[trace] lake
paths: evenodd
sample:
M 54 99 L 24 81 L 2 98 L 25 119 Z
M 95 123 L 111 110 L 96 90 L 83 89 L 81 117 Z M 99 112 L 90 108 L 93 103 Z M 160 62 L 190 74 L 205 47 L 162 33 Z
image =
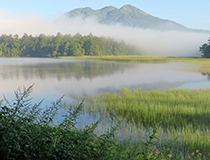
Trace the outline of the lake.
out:
M 2 100 L 4 94 L 9 100 L 14 98 L 14 91 L 19 87 L 28 87 L 33 84 L 34 84 L 32 96 L 33 96 L 35 101 L 45 98 L 45 102 L 46 104 L 64 95 L 65 95 L 65 99 L 80 98 L 90 95 L 95 95 L 99 93 L 108 91 L 113 92 L 120 92 L 124 86 L 131 89 L 138 88 L 142 88 L 143 91 L 156 89 L 177 88 L 209 88 L 210 84 L 207 77 L 199 73 L 182 71 L 181 69 L 193 64 L 173 63 L 174 62 L 165 63 L 138 63 L 118 62 L 110 61 L 88 60 L 62 59 L 32 58 L 0 58 L 0 97 Z
M 195 89 L 202 88 L 210 88 L 210 83 L 208 75 L 204 75 L 200 73 L 183 71 L 182 68 L 189 68 L 195 64 L 176 63 L 172 62 L 166 63 L 139 63 L 117 62 L 111 61 L 89 60 L 61 59 L 29 58 L 0 58 L 0 98 L 3 99 L 3 93 L 10 102 L 15 98 L 14 92 L 18 87 L 22 88 L 23 86 L 28 87 L 34 83 L 32 95 L 34 104 L 38 102 L 44 98 L 46 100 L 42 103 L 42 107 L 49 106 L 51 102 L 65 95 L 64 101 L 71 102 L 76 98 L 80 98 L 81 99 L 90 95 L 96 95 L 105 92 L 120 92 L 124 86 L 131 89 L 140 88 L 144 91 L 158 89 L 163 90 L 169 88 L 177 89 L 182 88 L 191 88 Z M 117 133 L 117 136 L 123 139 L 132 138 L 132 142 L 140 141 L 144 142 L 148 137 L 152 130 L 150 127 L 146 127 L 141 124 L 130 123 L 124 122 Z M 110 124 L 112 123 L 107 116 L 99 113 L 88 112 L 86 107 L 78 118 L 78 122 L 77 127 L 83 127 L 91 123 L 95 122 L 101 118 L 102 120 L 95 130 L 96 134 L 100 135 L 111 129 Z M 162 127 L 158 129 L 159 138 L 158 142 L 160 146 L 166 144 L 175 137 Z M 58 124 L 64 119 L 62 115 L 66 113 L 68 106 L 61 108 L 52 123 Z M 184 142 L 180 141 L 181 150 L 185 151 Z M 179 136 L 177 131 L 175 136 Z

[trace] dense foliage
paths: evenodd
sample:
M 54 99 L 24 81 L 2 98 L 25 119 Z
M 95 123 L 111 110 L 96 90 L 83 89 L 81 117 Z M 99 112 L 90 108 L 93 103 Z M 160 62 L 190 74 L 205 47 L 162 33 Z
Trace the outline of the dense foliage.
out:
M 41 33 L 39 36 L 35 36 L 24 34 L 20 39 L 18 35 L 0 35 L 0 56 L 3 57 L 46 57 L 69 56 L 79 56 L 88 55 L 92 56 L 113 55 L 131 55 L 139 54 L 137 50 L 133 47 L 126 44 L 123 40 L 119 43 L 110 38 L 98 37 L 92 35 L 91 33 L 87 36 L 83 36 L 78 33 L 74 36 L 68 35 L 63 35 L 59 33 L 55 36 L 47 36 Z
M 210 39 L 209 37 L 208 43 L 204 43 L 200 48 L 199 46 L 199 51 L 201 52 L 203 57 L 208 58 L 210 58 Z
M 41 103 L 31 106 L 30 98 L 28 97 L 30 92 L 32 91 L 32 86 L 23 91 L 17 90 L 16 94 L 16 99 L 13 104 L 8 103 L 7 106 L 1 105 L 0 112 L 0 158 L 3 159 L 89 159 L 100 159 L 101 156 L 104 159 L 109 159 L 112 155 L 112 151 L 115 147 L 112 132 L 101 136 L 97 137 L 93 132 L 99 122 L 99 121 L 92 125 L 80 130 L 75 127 L 76 121 L 80 112 L 82 107 L 82 103 L 73 111 L 69 110 L 64 119 L 62 123 L 57 126 L 52 125 L 53 119 L 57 112 L 61 104 L 59 100 L 46 110 L 42 112 L 40 106 Z
M 83 107 L 83 100 L 77 107 L 70 107 L 68 111 L 64 116 L 63 121 L 57 125 L 54 125 L 53 121 L 54 117 L 61 106 L 61 99 L 54 103 L 52 106 L 45 110 L 41 110 L 41 102 L 32 106 L 31 99 L 29 96 L 32 91 L 32 86 L 21 91 L 19 88 L 15 93 L 16 99 L 11 104 L 6 98 L 5 100 L 7 105 L 4 105 L 2 100 L 0 103 L 0 159 L 14 159 L 19 160 L 28 159 L 26 160 L 35 159 L 51 160 L 68 159 L 96 160 L 95 159 L 101 160 L 142 159 L 163 159 L 163 155 L 156 153 L 156 148 L 152 147 L 154 146 L 153 139 L 155 140 L 156 128 L 142 147 L 137 144 L 130 145 L 130 141 L 121 141 L 116 139 L 115 135 L 118 127 L 111 125 L 111 129 L 104 134 L 97 136 L 94 132 L 100 121 L 100 120 L 93 124 L 80 129 L 76 127 L 76 121 Z M 115 119 L 113 115 L 111 119 Z

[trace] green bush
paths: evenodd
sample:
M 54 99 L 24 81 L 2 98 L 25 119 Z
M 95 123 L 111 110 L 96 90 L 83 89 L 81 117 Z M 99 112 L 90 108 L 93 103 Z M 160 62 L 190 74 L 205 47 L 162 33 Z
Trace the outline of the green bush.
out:
M 33 85 L 27 88 L 23 87 L 23 92 L 19 87 L 15 94 L 16 98 L 11 105 L 5 97 L 0 103 L 0 159 L 14 159 L 18 160 L 27 159 L 27 160 L 34 159 L 45 159 L 43 160 L 52 159 L 66 159 L 99 160 L 119 160 L 123 159 L 127 160 L 142 159 L 165 159 L 163 154 L 155 147 L 155 141 L 153 142 L 155 138 L 156 129 L 154 129 L 152 134 L 148 137 L 149 139 L 142 146 L 142 143 L 130 144 L 130 140 L 119 141 L 115 136 L 120 124 L 110 127 L 113 129 L 97 137 L 97 135 L 93 133 L 100 122 L 99 120 L 91 125 L 87 126 L 83 129 L 76 128 L 76 121 L 83 107 L 83 101 L 78 106 L 70 108 L 64 117 L 63 121 L 57 125 L 53 125 L 53 120 L 58 110 L 63 105 L 61 104 L 62 97 L 52 104 L 52 106 L 43 111 L 40 106 L 43 100 L 40 103 L 32 105 L 30 95 Z M 116 120 L 112 114 L 110 119 Z M 6 101 L 6 105 L 2 104 Z M 162 153 L 166 153 L 163 149 Z
M 57 126 L 53 125 L 53 119 L 61 105 L 61 100 L 62 98 L 53 103 L 51 107 L 43 111 L 42 111 L 40 106 L 42 102 L 32 105 L 30 96 L 29 96 L 32 91 L 32 86 L 24 88 L 22 92 L 20 88 L 15 92 L 16 99 L 11 105 L 5 97 L 4 99 L 7 105 L 3 105 L 3 101 L 1 101 L 0 108 L 0 159 L 85 159 L 130 159 L 131 156 L 139 156 L 136 154 L 131 153 L 137 150 L 125 150 L 129 144 L 117 144 L 115 137 L 116 127 L 112 127 L 112 131 L 106 133 L 100 136 L 97 136 L 93 133 L 100 121 L 100 120 L 90 126 L 87 126 L 83 129 L 79 129 L 75 127 L 77 119 L 83 106 L 83 101 L 73 110 L 69 109 L 65 116 L 63 121 Z

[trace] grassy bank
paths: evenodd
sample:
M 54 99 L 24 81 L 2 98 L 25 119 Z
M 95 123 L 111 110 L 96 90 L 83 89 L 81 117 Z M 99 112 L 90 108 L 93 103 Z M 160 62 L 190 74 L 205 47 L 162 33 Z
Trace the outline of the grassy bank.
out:
M 133 138 L 135 137 L 134 132 L 137 137 L 141 137 L 137 134 L 142 134 L 149 127 L 153 127 L 160 122 L 161 127 L 158 131 L 160 140 L 157 144 L 160 148 L 172 140 L 178 138 L 169 149 L 173 152 L 174 159 L 187 158 L 192 153 L 198 151 L 202 154 L 204 159 L 210 159 L 210 142 L 209 135 L 210 113 L 210 98 L 209 100 L 210 90 L 193 90 L 185 89 L 173 90 L 169 89 L 165 91 L 160 90 L 143 92 L 139 89 L 131 90 L 124 88 L 122 93 L 117 93 L 113 94 L 109 93 L 103 94 L 93 97 L 88 98 L 87 108 L 92 112 L 99 112 L 103 116 L 107 113 L 115 114 L 117 118 L 125 120 L 128 126 L 132 127 Z M 130 128 L 122 132 L 131 132 Z
M 183 68 L 183 70 L 194 72 L 198 72 L 208 74 L 210 74 L 210 59 L 208 58 L 169 58 L 170 63 L 171 62 L 176 62 L 185 63 L 196 64 L 193 66 L 191 66 L 187 68 Z
M 182 68 L 182 70 L 194 72 L 198 72 L 208 74 L 210 74 L 210 59 L 206 58 L 176 58 L 158 57 L 151 57 L 133 56 L 102 56 L 104 57 L 96 56 L 80 56 L 82 57 L 74 56 L 68 56 L 64 57 L 60 57 L 58 58 L 65 59 L 82 59 L 99 60 L 116 61 L 129 62 L 148 63 L 153 63 L 172 62 L 187 63 L 196 64 L 193 66 Z
M 82 57 L 77 56 L 73 57 L 74 56 L 69 56 L 65 57 L 60 57 L 58 58 L 65 59 L 82 59 L 99 60 L 114 61 L 131 62 L 145 62 L 143 63 L 150 62 L 168 62 L 168 58 L 154 57 L 149 57 L 133 56 L 102 56 L 104 57 L 96 56 L 80 56 Z

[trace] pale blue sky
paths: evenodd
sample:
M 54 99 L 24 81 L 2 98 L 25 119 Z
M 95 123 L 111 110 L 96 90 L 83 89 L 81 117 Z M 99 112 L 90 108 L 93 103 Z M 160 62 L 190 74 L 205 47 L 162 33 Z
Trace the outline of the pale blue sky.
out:
M 26 14 L 33 13 L 41 15 L 48 18 L 53 19 L 61 15 L 66 12 L 67 12 L 76 8 L 90 7 L 94 9 L 100 9 L 106 6 L 113 6 L 119 8 L 126 4 L 130 4 L 152 15 L 160 18 L 167 19 L 174 21 L 183 25 L 190 28 L 202 29 L 206 29 L 210 30 L 210 10 L 209 8 L 210 4 L 210 0 L 128 0 L 116 0 L 118 1 L 110 0 L 34 0 L 36 1 L 30 0 L 3 0 L 0 5 L 0 10 L 6 10 L 14 13 L 15 12 Z

